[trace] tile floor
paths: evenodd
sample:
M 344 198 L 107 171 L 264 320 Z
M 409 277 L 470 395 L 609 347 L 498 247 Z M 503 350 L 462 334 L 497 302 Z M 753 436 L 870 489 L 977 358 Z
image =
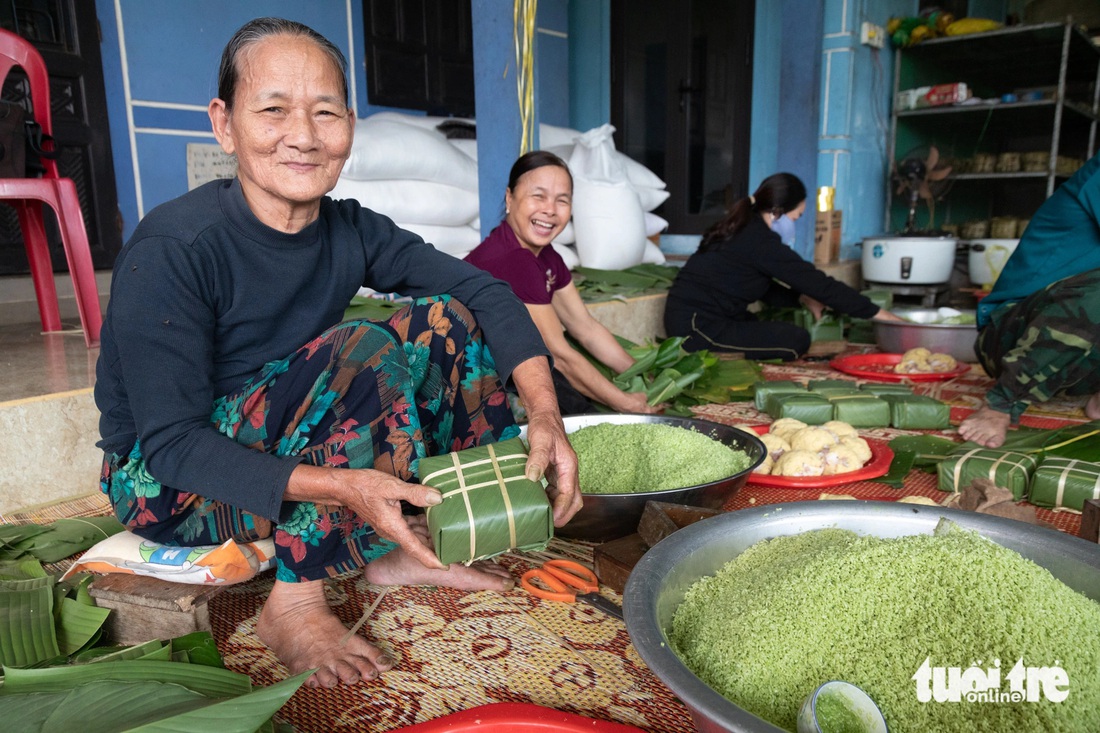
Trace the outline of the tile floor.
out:
M 84 389 L 94 385 L 95 367 L 99 352 L 98 347 L 89 349 L 85 346 L 83 336 L 78 324 L 65 331 L 46 334 L 41 333 L 39 324 L 0 325 L 0 368 L 5 376 L 0 381 L 0 403 L 13 400 Z

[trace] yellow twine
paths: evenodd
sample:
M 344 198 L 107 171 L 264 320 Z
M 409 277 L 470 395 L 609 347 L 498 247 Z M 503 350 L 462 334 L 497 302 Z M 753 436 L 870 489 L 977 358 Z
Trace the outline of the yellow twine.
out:
M 515 49 L 517 76 L 517 94 L 521 127 L 521 135 L 520 156 L 531 149 L 534 139 L 534 57 L 535 23 L 537 11 L 537 0 L 514 0 L 514 14 L 513 37 Z

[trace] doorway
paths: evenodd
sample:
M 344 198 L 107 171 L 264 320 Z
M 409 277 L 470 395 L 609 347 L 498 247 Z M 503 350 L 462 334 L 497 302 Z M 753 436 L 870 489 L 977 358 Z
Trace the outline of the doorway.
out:
M 752 47 L 756 0 L 685 0 L 673 4 L 663 0 L 611 0 L 611 121 L 616 129 L 616 147 L 664 179 L 671 196 L 654 212 L 668 221 L 671 233 L 698 234 L 723 216 L 728 204 L 748 194 L 752 82 Z
M 29 40 L 41 54 L 49 73 L 53 134 L 59 153 L 57 161 L 60 174 L 73 180 L 77 190 L 95 269 L 110 269 L 121 247 L 121 225 L 110 143 L 98 24 L 94 3 L 75 0 L 16 0 L 0 7 L 0 26 Z M 17 215 L 12 207 L 3 204 L 0 208 L 0 275 L 21 275 L 29 272 Z M 0 98 L 32 110 L 25 75 L 16 67 L 4 82 Z M 47 214 L 45 220 L 54 271 L 67 271 L 66 259 L 54 216 Z

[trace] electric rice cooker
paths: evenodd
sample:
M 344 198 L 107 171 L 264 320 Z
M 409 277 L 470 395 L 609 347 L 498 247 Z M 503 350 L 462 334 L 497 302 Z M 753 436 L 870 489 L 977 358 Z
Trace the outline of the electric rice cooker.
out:
M 865 281 L 877 283 L 923 285 L 944 283 L 948 281 L 954 268 L 957 240 L 951 237 L 923 236 L 892 236 L 866 237 L 862 242 L 862 274 Z
M 968 263 L 969 279 L 974 285 L 981 286 L 993 285 L 1008 260 L 1018 245 L 1020 239 L 976 239 L 969 242 Z

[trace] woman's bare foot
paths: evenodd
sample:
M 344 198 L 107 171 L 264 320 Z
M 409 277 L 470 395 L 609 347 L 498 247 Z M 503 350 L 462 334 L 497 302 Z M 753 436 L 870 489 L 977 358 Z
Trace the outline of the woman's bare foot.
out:
M 1099 392 L 1092 395 L 1086 403 L 1084 410 L 1087 417 L 1093 420 L 1100 419 L 1100 392 Z
M 352 685 L 363 679 L 369 680 L 394 667 L 394 661 L 382 650 L 366 641 L 362 636 L 354 635 L 341 645 L 347 629 L 330 608 L 325 598 L 322 580 L 294 583 L 276 581 L 257 621 L 257 635 L 288 668 L 292 675 L 314 668 L 318 669 L 306 682 L 307 686 L 330 688 L 342 683 Z
M 371 562 L 364 569 L 364 578 L 370 583 L 378 585 L 434 585 L 473 591 L 485 590 L 502 591 L 512 590 L 516 583 L 507 569 L 492 562 L 476 562 L 467 567 L 460 563 L 453 563 L 445 570 L 428 568 L 399 548 Z
M 959 435 L 967 440 L 989 448 L 995 448 L 1001 446 L 1004 442 L 1010 422 L 1009 414 L 993 410 L 987 406 L 983 406 L 968 417 L 959 425 Z

